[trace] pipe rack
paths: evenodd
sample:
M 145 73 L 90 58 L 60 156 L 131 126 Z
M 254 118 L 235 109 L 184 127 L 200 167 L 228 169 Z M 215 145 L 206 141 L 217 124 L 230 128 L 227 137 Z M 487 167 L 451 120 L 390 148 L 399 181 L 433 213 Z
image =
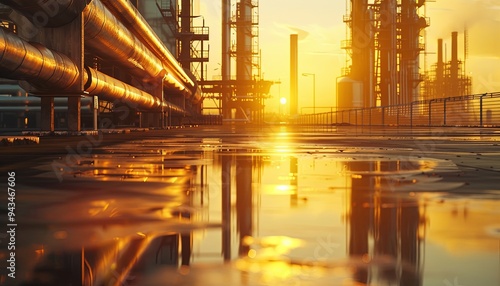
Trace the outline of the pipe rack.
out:
M 56 88 L 63 92 L 76 83 L 79 73 L 77 66 L 70 58 L 63 54 L 49 49 L 42 45 L 34 43 L 29 43 L 13 34 L 0 29 L 0 77 L 26 80 L 36 87 L 42 90 Z M 152 95 L 87 66 L 84 71 L 83 77 L 85 84 L 85 91 L 92 95 L 98 95 L 109 101 L 118 100 L 125 102 L 138 108 L 147 110 L 156 109 L 163 107 L 168 108 L 172 111 L 180 113 L 186 113 L 183 109 L 179 107 L 155 97 Z
M 70 22 L 83 12 L 84 24 L 84 45 L 98 56 L 107 59 L 128 70 L 132 75 L 145 82 L 160 82 L 170 90 L 174 90 L 196 104 L 201 100 L 201 91 L 197 85 L 180 66 L 139 13 L 128 1 L 72 0 L 63 3 L 55 2 L 59 7 L 53 7 L 47 27 L 58 27 Z M 75 84 L 79 74 L 77 66 L 65 55 L 48 49 L 40 44 L 27 42 L 16 36 L 1 32 L 0 37 L 0 62 L 4 70 L 0 72 L 1 77 L 26 80 L 38 88 L 56 88 L 64 90 Z M 158 98 L 96 70 L 87 67 L 83 75 L 87 92 L 100 94 L 107 99 L 122 99 L 142 109 L 153 109 L 165 107 L 185 113 L 182 109 L 172 104 L 163 102 Z M 3 3 L 20 12 L 36 25 L 37 13 L 46 7 L 44 3 L 25 0 L 0 0 Z M 118 18 L 114 15 L 124 14 Z

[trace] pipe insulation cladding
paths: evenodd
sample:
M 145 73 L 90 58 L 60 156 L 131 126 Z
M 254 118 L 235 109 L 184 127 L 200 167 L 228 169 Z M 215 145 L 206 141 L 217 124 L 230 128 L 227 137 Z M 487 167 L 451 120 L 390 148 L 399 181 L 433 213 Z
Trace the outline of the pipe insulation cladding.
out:
M 0 77 L 14 79 L 29 79 L 33 85 L 41 87 L 56 86 L 61 90 L 65 90 L 74 85 L 78 78 L 79 72 L 77 66 L 66 56 L 50 50 L 42 45 L 34 43 L 29 43 L 15 35 L 0 29 L 0 65 L 2 68 L 0 71 Z
M 13 34 L 0 29 L 0 77 L 27 81 L 35 87 L 41 90 L 51 90 L 58 89 L 62 93 L 77 83 L 79 72 L 77 66 L 70 58 L 63 54 L 51 50 L 40 44 L 30 43 Z M 186 113 L 183 109 L 168 102 L 164 102 L 150 94 L 91 68 L 86 67 L 83 76 L 85 84 L 85 91 L 92 95 L 97 95 L 108 101 L 120 100 L 132 107 L 145 110 L 160 109 L 162 106 L 176 113 Z
M 146 82 L 151 82 L 163 80 L 168 87 L 180 93 L 195 103 L 201 101 L 201 92 L 195 83 L 185 72 L 166 48 L 159 43 L 156 35 L 142 17 L 134 21 L 130 19 L 125 23 L 132 27 L 128 29 L 100 0 L 84 1 L 74 1 L 69 4 L 65 4 L 61 9 L 69 5 L 68 11 L 79 11 L 75 7 L 85 6 L 82 10 L 84 21 L 84 40 L 85 46 L 98 56 L 126 69 L 136 77 Z M 25 8 L 28 2 L 33 2 L 26 0 L 0 0 L 0 2 L 10 6 L 25 16 L 36 25 L 40 25 L 36 20 L 37 13 L 41 11 L 34 8 Z M 124 14 L 141 15 L 136 10 L 120 2 L 111 6 L 115 11 L 124 11 Z M 65 15 L 55 14 L 49 18 L 54 25 L 67 22 Z M 48 4 L 38 3 L 38 6 Z M 137 37 L 132 31 L 141 36 Z M 125 16 L 119 18 L 126 20 Z M 134 28 L 134 24 L 139 26 Z M 62 2 L 53 0 L 57 3 Z
M 187 82 L 190 86 L 195 87 L 195 82 L 191 80 L 174 57 L 169 51 L 169 50 L 136 8 L 127 0 L 100 0 L 112 13 L 133 30 L 135 35 L 141 39 L 153 52 L 156 56 L 162 60 L 178 77 Z
M 118 20 L 100 1 L 94 0 L 83 10 L 84 20 L 84 27 L 85 45 L 100 57 L 114 62 L 127 68 L 137 76 L 144 78 L 149 75 L 150 80 L 159 80 L 166 76 L 167 71 L 153 53 Z M 172 84 L 180 89 L 179 82 L 172 82 Z
M 186 92 L 186 97 L 196 104 L 202 100 L 202 92 L 195 79 L 188 75 L 177 61 L 141 14 L 131 2 L 127 0 L 100 0 L 109 10 L 116 17 L 130 28 L 134 33 L 162 62 L 168 72 L 166 76 L 166 81 L 175 81 L 180 80 L 186 83 L 186 87 L 190 88 L 189 92 Z

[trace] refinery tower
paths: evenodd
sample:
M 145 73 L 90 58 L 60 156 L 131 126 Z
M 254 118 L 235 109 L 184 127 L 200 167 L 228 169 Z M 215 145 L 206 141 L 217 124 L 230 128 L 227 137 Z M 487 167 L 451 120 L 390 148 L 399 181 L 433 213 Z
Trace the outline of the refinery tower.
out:
M 351 0 L 347 2 L 348 11 L 344 19 L 349 29 L 348 38 L 342 42 L 342 48 L 346 49 L 349 55 L 348 63 L 337 83 L 338 100 L 337 105 L 339 109 L 365 108 L 377 106 L 385 106 L 409 103 L 420 99 L 420 87 L 421 77 L 419 73 L 420 61 L 420 56 L 424 49 L 423 36 L 423 30 L 427 27 L 429 22 L 424 16 L 424 8 L 425 0 Z

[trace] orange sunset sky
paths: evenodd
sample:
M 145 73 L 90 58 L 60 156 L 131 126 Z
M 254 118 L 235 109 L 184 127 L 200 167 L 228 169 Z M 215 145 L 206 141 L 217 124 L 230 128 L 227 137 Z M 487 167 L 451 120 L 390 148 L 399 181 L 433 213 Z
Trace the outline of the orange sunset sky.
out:
M 271 88 L 272 98 L 266 101 L 266 112 L 277 111 L 281 97 L 289 97 L 289 35 L 295 33 L 299 35 L 299 75 L 303 73 L 316 73 L 316 107 L 334 107 L 336 100 L 335 82 L 348 58 L 344 50 L 340 49 L 340 42 L 346 38 L 346 26 L 343 22 L 343 15 L 349 14 L 346 8 L 347 0 L 259 0 L 259 39 L 262 52 L 262 65 L 263 79 L 282 82 Z M 459 59 L 464 60 L 463 32 L 466 26 L 469 34 L 468 57 L 465 70 L 473 79 L 473 93 L 478 93 L 500 91 L 500 7 L 500 0 L 436 0 L 427 2 L 425 13 L 430 19 L 431 26 L 426 29 L 426 39 L 427 55 L 421 57 L 421 71 L 424 72 L 424 62 L 429 67 L 436 62 L 437 38 L 443 38 L 447 50 L 445 53 L 450 59 L 451 31 L 459 31 Z M 199 0 L 195 5 L 195 12 L 203 15 L 205 22 L 210 28 L 210 62 L 207 68 L 208 78 L 220 76 L 221 31 L 221 0 Z M 299 108 L 312 106 L 312 78 L 299 76 Z M 421 15 L 425 10 L 421 8 Z

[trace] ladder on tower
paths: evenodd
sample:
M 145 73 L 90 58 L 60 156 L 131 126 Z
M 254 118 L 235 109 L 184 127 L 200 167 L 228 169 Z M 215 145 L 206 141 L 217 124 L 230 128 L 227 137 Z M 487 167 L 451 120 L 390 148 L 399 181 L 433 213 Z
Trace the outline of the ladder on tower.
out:
M 374 83 L 375 106 L 380 106 L 382 98 L 381 89 L 382 82 L 381 73 L 381 51 L 379 41 L 377 36 L 374 36 L 374 53 L 375 61 L 373 81 Z M 380 15 L 380 8 L 381 0 L 376 0 L 372 8 L 376 11 L 377 16 L 375 18 L 373 25 L 375 29 L 379 29 L 381 22 L 379 15 Z
M 162 16 L 162 17 L 167 24 L 169 28 L 175 36 L 179 33 L 179 27 L 177 14 L 177 10 L 173 2 L 175 2 L 176 1 L 166 0 L 157 1 L 156 4 Z

